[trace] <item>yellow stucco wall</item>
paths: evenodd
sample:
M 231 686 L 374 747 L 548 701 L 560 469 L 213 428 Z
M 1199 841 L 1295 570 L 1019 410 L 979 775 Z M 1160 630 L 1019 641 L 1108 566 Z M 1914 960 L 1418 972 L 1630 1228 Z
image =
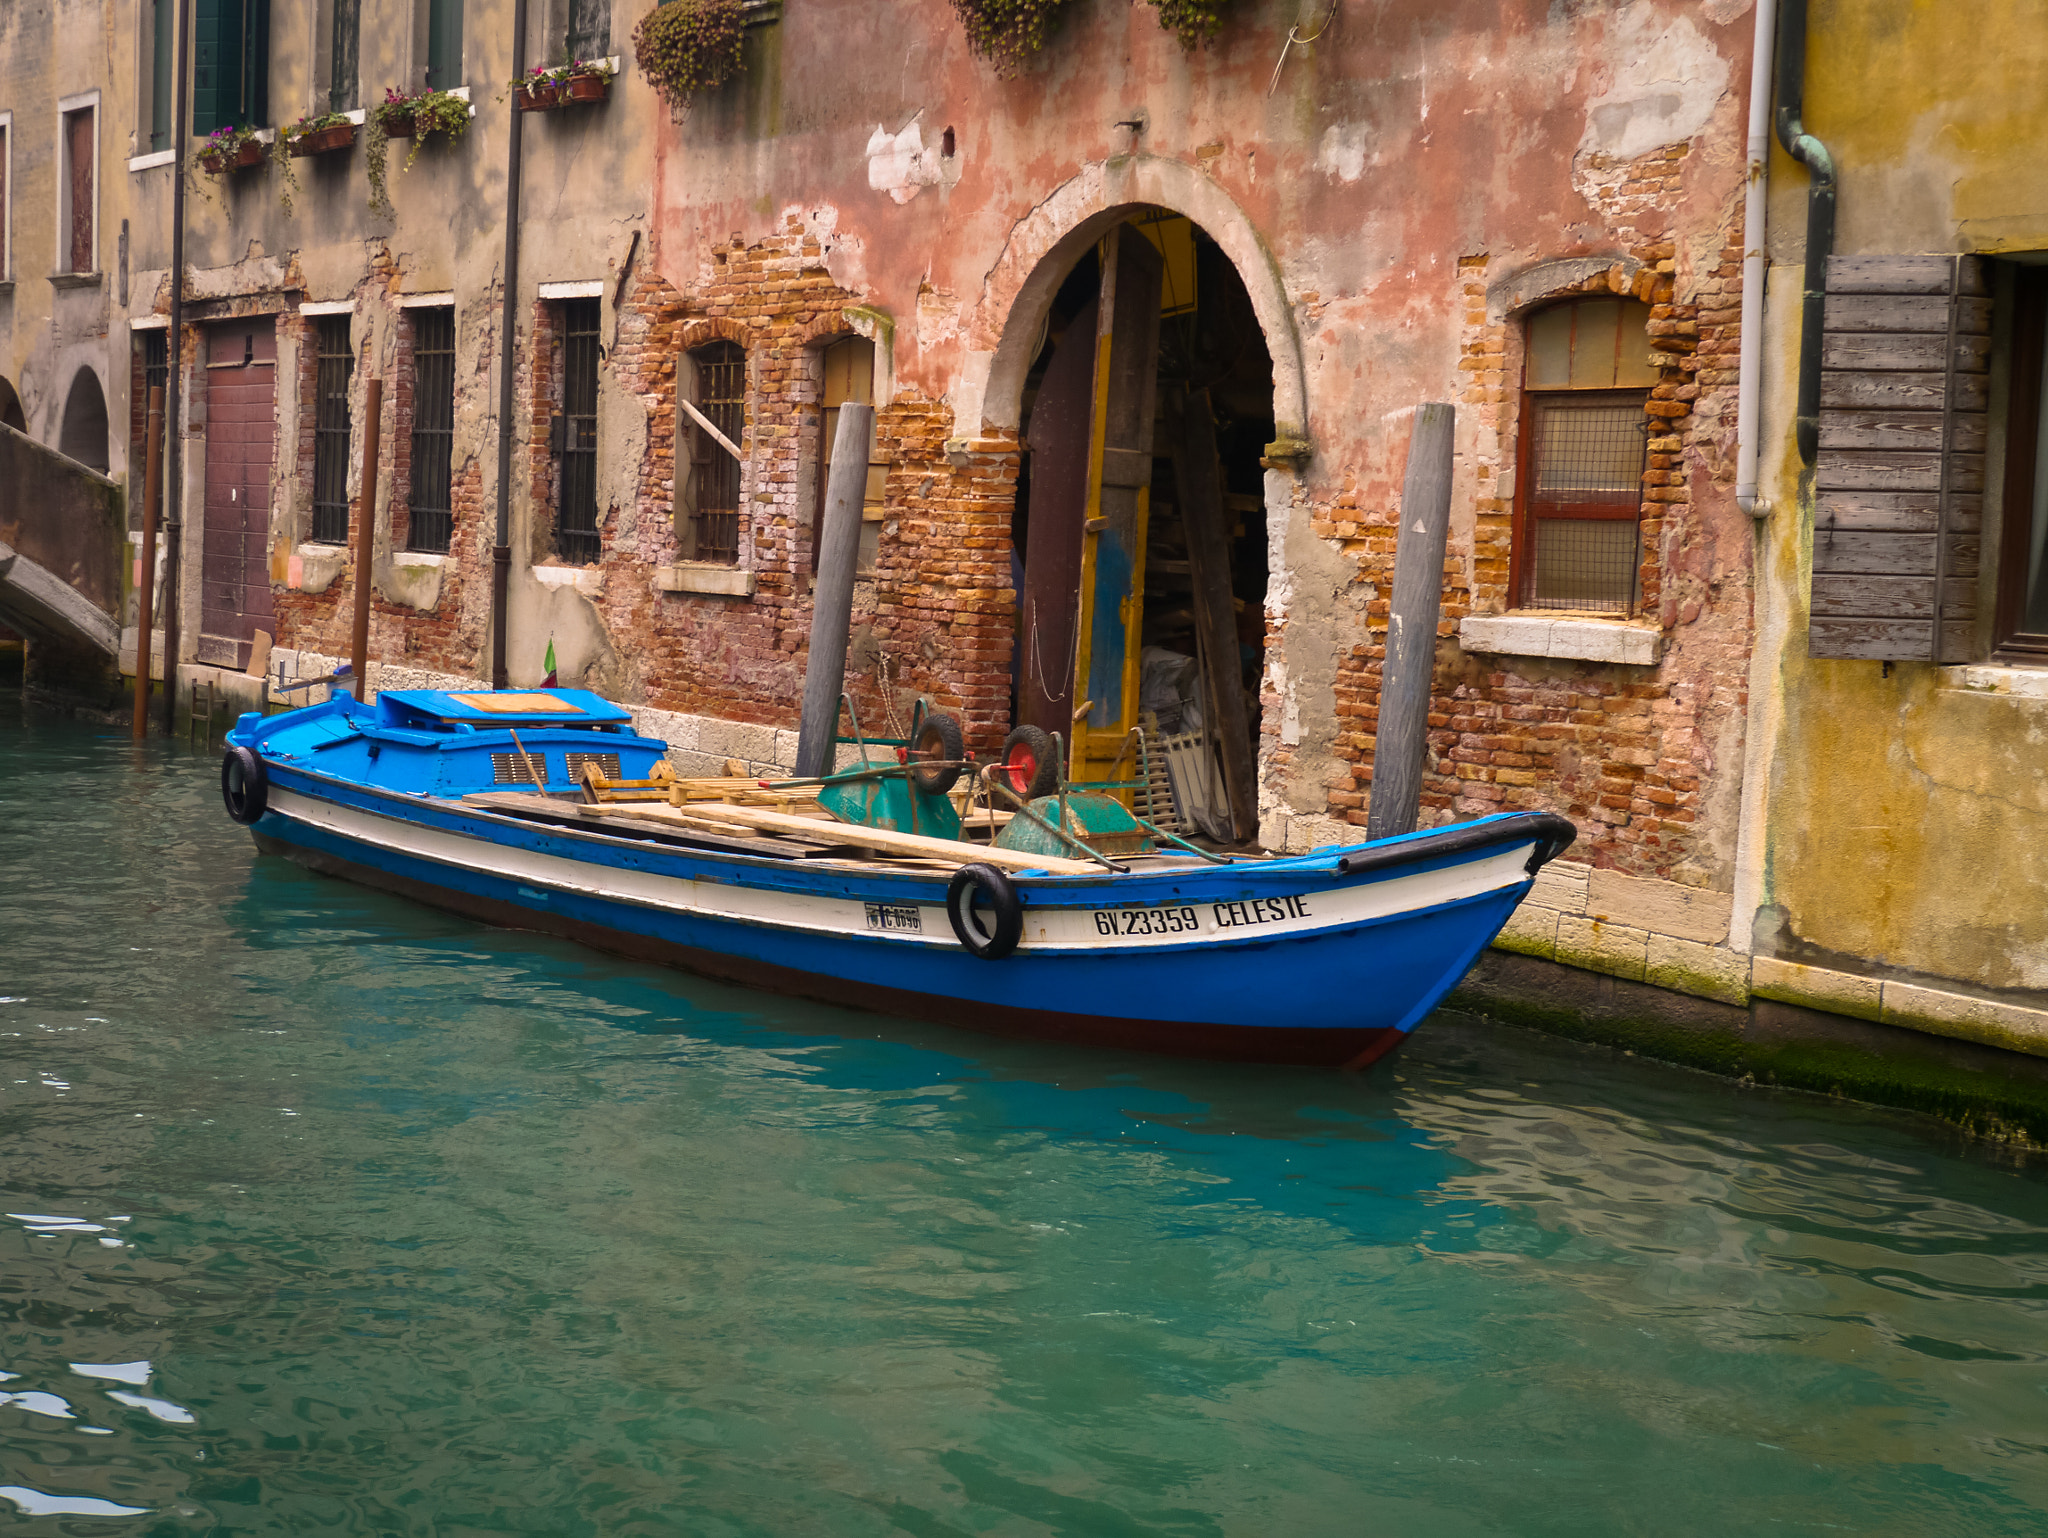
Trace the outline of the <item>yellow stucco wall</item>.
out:
M 1766 605 L 1755 684 L 1778 693 L 1768 722 L 1768 816 L 1760 939 L 1782 924 L 1782 936 L 1847 957 L 2003 989 L 2048 990 L 2048 698 L 2006 692 L 2038 681 L 2006 670 L 1815 660 L 1805 654 L 1812 515 L 1801 504 L 1791 428 L 1798 345 L 1797 299 L 1805 220 L 1806 173 L 1779 152 L 1774 158 L 1766 486 L 1776 511 L 1761 531 Z M 2048 0 L 2011 0 L 1965 8 L 1922 0 L 1823 0 L 1812 7 L 1805 124 L 1835 153 L 1840 175 L 1839 253 L 1976 251 L 1988 254 L 2048 250 L 2048 94 Z M 1986 522 L 1997 516 L 1994 482 Z

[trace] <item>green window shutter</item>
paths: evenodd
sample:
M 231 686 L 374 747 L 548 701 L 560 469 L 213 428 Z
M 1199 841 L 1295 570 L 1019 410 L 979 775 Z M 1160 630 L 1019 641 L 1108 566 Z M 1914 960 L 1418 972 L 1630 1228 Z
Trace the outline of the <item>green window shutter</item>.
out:
M 566 51 L 569 59 L 586 60 L 608 57 L 610 53 L 611 0 L 569 0 L 568 25 Z
M 1972 256 L 1933 255 L 1831 257 L 1822 351 L 1822 409 L 1817 466 L 1808 653 L 1814 657 L 1954 662 L 1970 657 L 1977 621 L 1977 583 L 1983 503 L 1991 305 L 1982 264 Z
M 152 153 L 171 148 L 174 87 L 173 65 L 177 8 L 173 0 L 152 0 L 151 17 L 152 56 L 150 82 L 150 122 L 149 147 Z
M 463 11 L 462 0 L 429 0 L 427 88 L 445 90 L 463 85 L 462 36 Z
M 360 0 L 333 0 L 332 17 L 329 110 L 337 112 L 352 111 L 358 106 L 359 80 Z
M 239 0 L 195 0 L 193 14 L 193 133 L 204 136 L 233 121 L 233 104 L 239 99 Z
M 228 125 L 268 126 L 268 0 L 195 0 L 193 18 L 193 131 L 201 136 Z

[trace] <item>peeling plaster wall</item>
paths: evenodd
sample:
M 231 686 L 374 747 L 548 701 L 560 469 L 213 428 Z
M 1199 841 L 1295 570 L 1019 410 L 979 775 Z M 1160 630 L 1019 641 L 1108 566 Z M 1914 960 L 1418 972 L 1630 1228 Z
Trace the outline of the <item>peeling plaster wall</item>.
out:
M 1773 160 L 1771 379 L 1765 417 L 1773 432 L 1763 484 L 1775 510 L 1765 526 L 1767 603 L 1757 668 L 1773 694 L 1758 856 L 1757 946 L 1798 959 L 1956 979 L 1989 989 L 2048 991 L 2048 669 L 1815 660 L 1805 655 L 1812 514 L 1803 508 L 1789 406 L 1798 362 L 1798 264 L 1803 258 L 1805 173 L 1779 151 Z M 1842 166 L 1837 250 L 1845 254 L 1974 251 L 1991 254 L 2048 250 L 2048 186 L 2038 163 L 2048 112 L 2039 88 L 2048 60 L 2040 4 L 2007 2 L 1979 8 L 1965 27 L 1948 11 L 1898 4 L 1873 7 L 1821 0 L 1813 6 L 1806 120 Z M 1986 498 L 1986 530 L 1995 532 L 2001 500 L 1995 475 Z
M 947 416 L 948 459 L 892 470 L 891 488 L 943 484 L 966 456 L 1002 450 L 1044 307 L 1066 268 L 1126 207 L 1156 204 L 1187 213 L 1223 246 L 1244 279 L 1275 361 L 1278 434 L 1310 444 L 1307 459 L 1277 459 L 1265 478 L 1271 562 L 1261 799 L 1266 839 L 1294 845 L 1356 836 L 1366 802 L 1395 508 L 1414 403 L 1445 398 L 1460 403 L 1458 489 L 1428 815 L 1442 819 L 1516 805 L 1563 805 L 1583 821 L 1593 862 L 1725 891 L 1732 883 L 1749 615 L 1749 533 L 1728 495 L 1744 101 L 1751 27 L 1741 0 L 1558 6 L 1393 3 L 1347 9 L 1322 41 L 1292 48 L 1270 96 L 1275 60 L 1301 6 L 1243 0 L 1209 49 L 1186 55 L 1141 4 L 1081 0 L 1021 78 L 1002 82 L 969 54 L 945 0 L 815 0 L 783 17 L 776 79 L 736 81 L 659 127 L 655 262 L 687 313 L 725 314 L 712 253 L 808 241 L 835 290 L 895 319 L 894 387 Z M 1662 307 L 1670 429 L 1645 558 L 1663 586 L 1645 598 L 1666 659 L 1649 669 L 1465 655 L 1452 638 L 1460 614 L 1500 612 L 1504 478 L 1513 475 L 1516 376 L 1500 371 L 1520 309 L 1473 318 L 1469 287 L 1557 261 L 1584 263 L 1577 280 L 1528 295 L 1628 291 Z M 919 686 L 948 691 L 964 666 L 1006 670 L 1009 657 L 947 652 L 944 611 L 1007 623 L 1010 594 L 1001 496 L 926 526 L 910 507 L 893 534 L 937 526 L 964 548 L 934 593 L 926 561 L 913 620 L 884 573 L 868 631 Z M 781 103 L 778 134 L 756 132 L 765 93 Z M 957 153 L 932 159 L 948 128 Z M 936 646 L 946 667 L 919 670 Z

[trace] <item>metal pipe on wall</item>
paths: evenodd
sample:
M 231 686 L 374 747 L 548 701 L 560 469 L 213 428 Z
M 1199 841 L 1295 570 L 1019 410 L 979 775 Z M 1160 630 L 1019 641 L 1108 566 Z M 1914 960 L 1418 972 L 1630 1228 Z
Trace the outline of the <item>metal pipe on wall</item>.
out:
M 353 696 L 360 702 L 368 699 L 368 627 L 371 605 L 374 540 L 381 443 L 382 378 L 372 378 L 365 383 L 363 458 L 359 512 L 355 534 L 351 662 Z
M 1736 502 L 1750 516 L 1763 516 L 1771 510 L 1758 494 L 1758 477 L 1763 320 L 1767 263 L 1767 203 L 1775 34 L 1778 0 L 1756 0 L 1747 143 L 1747 184 L 1745 200 L 1738 399 Z
M 162 471 L 164 386 L 151 386 L 148 391 L 142 543 L 139 563 L 136 666 L 132 715 L 132 736 L 139 740 L 148 736 L 148 710 L 152 664 L 151 641 L 157 539 L 162 489 Z
M 515 372 L 519 285 L 518 272 L 522 135 L 523 115 L 515 99 L 509 106 L 504 247 L 502 269 L 499 405 L 495 540 L 492 552 L 491 684 L 495 690 L 507 687 L 507 616 L 510 564 L 509 530 L 515 423 Z M 512 80 L 525 76 L 527 0 L 514 0 L 512 24 Z
M 1807 0 L 1781 0 L 1776 50 L 1776 131 L 1787 152 L 1810 170 L 1797 408 L 1796 437 L 1802 465 L 1812 468 L 1817 452 L 1821 361 L 1828 261 L 1834 246 L 1837 193 L 1836 166 L 1830 150 L 1803 125 L 1803 95 L 1807 38 Z
M 167 343 L 167 397 L 165 419 L 167 446 L 167 490 L 164 513 L 165 562 L 163 723 L 166 736 L 174 731 L 180 642 L 178 615 L 181 574 L 181 533 L 184 483 L 181 424 L 184 369 L 183 364 L 184 250 L 190 72 L 191 0 L 177 0 L 176 84 L 174 94 L 174 172 L 172 206 L 171 305 Z

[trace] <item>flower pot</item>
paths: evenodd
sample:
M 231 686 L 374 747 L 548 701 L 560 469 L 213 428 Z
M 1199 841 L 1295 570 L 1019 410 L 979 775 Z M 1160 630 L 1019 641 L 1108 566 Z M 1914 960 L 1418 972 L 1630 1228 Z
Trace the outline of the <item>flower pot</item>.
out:
M 567 100 L 578 102 L 597 102 L 607 100 L 611 83 L 610 77 L 593 74 L 573 74 L 565 83 Z
M 417 124 L 415 115 L 410 109 L 402 111 L 392 112 L 382 118 L 386 139 L 408 139 L 415 136 Z
M 355 141 L 356 127 L 353 123 L 340 123 L 297 136 L 288 142 L 288 153 L 293 157 L 303 157 L 323 154 L 350 148 Z
M 230 152 L 213 149 L 202 150 L 198 157 L 201 168 L 211 174 L 219 175 L 256 166 L 265 158 L 266 148 L 261 142 L 250 141 L 241 144 Z
M 527 112 L 549 110 L 561 104 L 561 93 L 559 83 L 551 78 L 522 84 L 517 91 L 517 102 L 519 110 Z

